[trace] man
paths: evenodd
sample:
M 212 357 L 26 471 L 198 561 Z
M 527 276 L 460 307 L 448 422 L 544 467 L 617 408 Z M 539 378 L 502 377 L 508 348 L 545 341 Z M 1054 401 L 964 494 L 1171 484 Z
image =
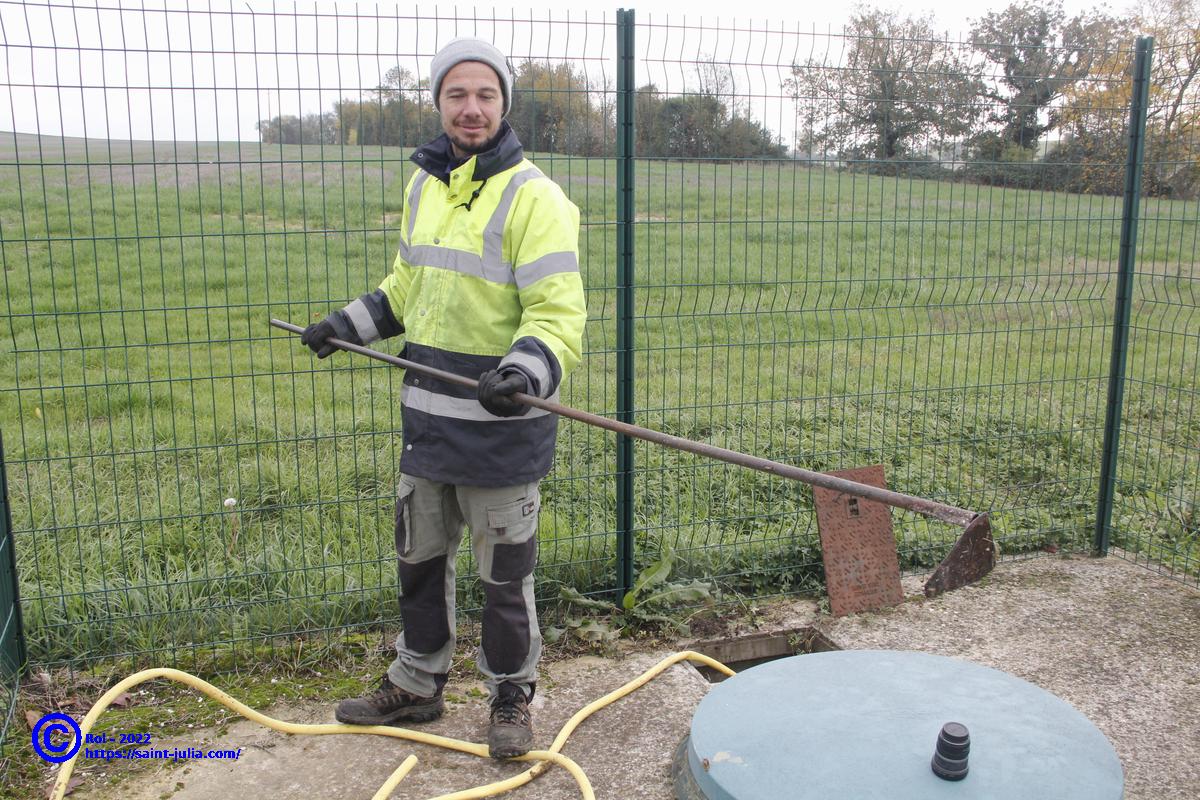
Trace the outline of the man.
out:
M 336 719 L 351 724 L 398 724 L 435 720 L 444 710 L 442 694 L 455 646 L 455 557 L 465 524 L 486 593 L 478 665 L 491 692 L 490 753 L 495 758 L 519 757 L 533 746 L 529 701 L 534 695 L 541 646 L 533 590 L 540 480 L 551 469 L 558 417 L 513 400 L 516 391 L 553 399 L 565 374 L 579 362 L 586 311 L 577 257 L 579 212 L 556 185 L 523 156 L 523 147 L 504 118 L 512 104 L 512 80 L 505 56 L 488 42 L 467 37 L 451 41 L 436 54 L 431 65 L 431 87 L 445 133 L 412 154 L 419 169 L 407 185 L 395 267 L 378 288 L 306 329 L 301 339 L 322 359 L 335 351 L 331 337 L 362 344 L 405 333 L 404 357 L 415 362 L 480 380 L 477 392 L 408 371 L 402 384 L 403 446 L 395 519 L 403 630 L 396 642 L 397 656 L 375 692 L 337 705 Z

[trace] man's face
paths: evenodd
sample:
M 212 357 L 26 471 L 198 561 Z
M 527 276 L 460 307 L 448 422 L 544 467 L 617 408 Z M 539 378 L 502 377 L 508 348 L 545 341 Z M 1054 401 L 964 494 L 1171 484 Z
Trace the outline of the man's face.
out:
M 454 66 L 443 79 L 440 89 L 439 103 L 442 126 L 452 142 L 456 155 L 462 159 L 479 153 L 499 130 L 503 114 L 503 96 L 499 78 L 492 68 L 482 62 L 464 61 Z

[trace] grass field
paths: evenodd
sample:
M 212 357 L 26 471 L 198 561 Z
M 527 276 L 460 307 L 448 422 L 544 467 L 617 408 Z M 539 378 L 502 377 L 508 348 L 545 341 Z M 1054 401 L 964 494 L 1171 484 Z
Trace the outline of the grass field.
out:
M 251 638 L 376 621 L 395 615 L 391 517 L 397 450 L 399 371 L 345 353 L 318 363 L 295 339 L 267 325 L 272 316 L 303 324 L 377 285 L 394 257 L 404 183 L 412 168 L 398 149 L 66 140 L 6 134 L 0 136 L 0 234 L 8 334 L 0 351 L 0 407 L 29 645 L 37 660 L 174 652 Z M 1090 547 L 1099 482 L 1119 244 L 1121 199 L 864 175 L 792 162 L 645 162 L 637 163 L 636 391 L 639 424 L 819 470 L 884 463 L 891 488 L 991 513 L 1003 551 Z M 1114 541 L 1194 575 L 1200 567 L 1200 413 L 1196 375 L 1200 325 L 1196 203 L 1143 201 Z M 810 492 L 796 484 L 638 444 L 636 485 L 639 564 L 671 545 L 683 574 L 710 576 L 724 589 L 766 594 L 820 583 L 820 552 Z M 555 470 L 544 484 L 540 596 L 554 598 L 562 584 L 594 592 L 614 585 L 615 443 L 610 435 L 565 421 Z M 598 413 L 615 413 L 616 218 L 614 161 L 534 156 L 582 210 L 581 259 L 590 304 L 585 361 L 565 386 L 564 402 Z M 902 566 L 936 564 L 957 530 L 896 512 Z M 464 560 L 466 602 L 477 590 Z

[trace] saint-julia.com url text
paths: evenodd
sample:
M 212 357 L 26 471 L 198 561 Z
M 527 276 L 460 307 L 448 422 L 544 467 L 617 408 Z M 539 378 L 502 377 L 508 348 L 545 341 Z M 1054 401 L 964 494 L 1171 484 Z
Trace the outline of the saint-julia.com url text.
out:
M 127 759 L 198 760 L 208 759 L 219 760 L 239 760 L 244 748 L 203 750 L 196 748 L 167 748 L 159 749 L 145 748 L 124 750 L 120 749 L 96 748 L 84 747 L 84 754 L 88 758 L 110 761 L 114 759 Z

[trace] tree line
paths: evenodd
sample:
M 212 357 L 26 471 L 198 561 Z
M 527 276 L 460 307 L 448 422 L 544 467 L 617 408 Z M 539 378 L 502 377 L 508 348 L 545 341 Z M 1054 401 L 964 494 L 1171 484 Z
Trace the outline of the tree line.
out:
M 695 65 L 697 89 L 671 94 L 650 83 L 637 89 L 635 101 L 636 153 L 641 156 L 691 159 L 795 157 L 837 162 L 846 168 L 968 180 L 998 185 L 1104 193 L 1121 192 L 1135 34 L 1156 36 L 1147 142 L 1146 191 L 1161 196 L 1193 197 L 1200 193 L 1200 168 L 1195 141 L 1200 132 L 1200 0 L 1146 0 L 1129 19 L 1094 10 L 1068 17 L 1058 1 L 1021 0 L 974 20 L 967 42 L 951 43 L 938 35 L 933 18 L 859 5 L 845 29 L 841 52 L 794 63 L 780 88 L 795 105 L 796 129 L 790 146 L 750 114 L 747 102 L 736 93 L 730 70 L 710 59 Z M 510 121 L 528 150 L 586 156 L 611 156 L 615 151 L 615 111 L 611 87 L 597 85 L 575 64 L 526 61 L 516 67 Z M 283 116 L 258 123 L 263 143 L 417 146 L 441 132 L 426 83 L 396 66 L 365 97 L 340 99 L 331 111 L 299 118 Z
M 965 179 L 988 184 L 1109 194 L 1122 193 L 1136 34 L 1156 37 L 1147 128 L 1144 191 L 1157 196 L 1196 197 L 1200 190 L 1197 138 L 1200 133 L 1200 17 L 1195 0 L 1148 0 L 1130 20 L 1095 10 L 1068 17 L 1057 0 L 1049 3 L 1022 0 L 974 21 L 967 44 L 959 45 L 937 38 L 932 17 L 859 7 L 848 26 L 844 58 L 836 65 L 812 58 L 794 65 L 784 87 L 802 110 L 801 138 L 807 155 L 842 159 L 851 169 Z
M 636 103 L 637 153 L 649 157 L 707 158 L 712 157 L 784 157 L 788 150 L 777 136 L 726 99 L 729 79 L 726 74 L 704 86 L 699 93 L 669 95 L 651 84 L 638 89 Z M 514 76 L 513 103 L 508 118 L 527 150 L 584 156 L 610 156 L 615 154 L 615 109 L 613 93 L 595 87 L 583 70 L 568 62 L 549 64 L 529 60 L 517 65 Z M 335 103 L 333 111 L 303 117 L 281 116 L 259 122 L 257 127 L 263 144 L 334 144 L 415 147 L 428 141 L 442 131 L 425 79 L 417 81 L 408 69 L 394 67 L 385 74 L 381 83 L 361 99 L 345 98 Z

